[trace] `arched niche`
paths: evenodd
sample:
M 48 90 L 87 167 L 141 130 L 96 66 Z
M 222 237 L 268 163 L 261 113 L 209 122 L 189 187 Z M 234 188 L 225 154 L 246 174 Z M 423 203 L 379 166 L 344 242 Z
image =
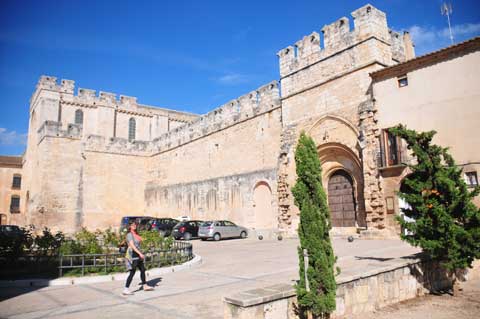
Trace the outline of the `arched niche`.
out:
M 255 184 L 253 191 L 253 201 L 255 220 L 255 229 L 272 229 L 277 227 L 277 218 L 272 206 L 272 191 L 270 185 L 265 181 L 260 181 Z

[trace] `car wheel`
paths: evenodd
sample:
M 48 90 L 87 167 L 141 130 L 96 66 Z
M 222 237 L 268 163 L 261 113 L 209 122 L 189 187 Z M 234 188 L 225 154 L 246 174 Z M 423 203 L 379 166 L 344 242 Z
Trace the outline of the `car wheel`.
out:
M 191 240 L 192 236 L 191 234 L 187 232 L 188 233 L 185 233 L 183 237 L 185 238 L 183 239 L 187 241 Z
M 242 231 L 240 235 L 240 238 L 245 239 L 247 237 L 247 233 L 244 231 Z
M 219 241 L 221 238 L 220 234 L 219 233 L 215 233 L 213 237 L 213 238 L 215 241 Z

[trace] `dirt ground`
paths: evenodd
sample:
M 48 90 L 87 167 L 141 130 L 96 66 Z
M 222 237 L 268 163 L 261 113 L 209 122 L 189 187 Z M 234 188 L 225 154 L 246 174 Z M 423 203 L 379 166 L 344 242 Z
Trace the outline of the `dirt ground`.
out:
M 463 290 L 458 297 L 454 297 L 448 294 L 438 295 L 429 295 L 383 308 L 370 314 L 353 317 L 352 319 L 364 319 L 368 316 L 368 319 L 398 319 L 402 318 L 417 319 L 448 319 L 452 318 L 459 319 L 465 319 L 480 318 L 480 277 L 466 282 L 462 283 Z

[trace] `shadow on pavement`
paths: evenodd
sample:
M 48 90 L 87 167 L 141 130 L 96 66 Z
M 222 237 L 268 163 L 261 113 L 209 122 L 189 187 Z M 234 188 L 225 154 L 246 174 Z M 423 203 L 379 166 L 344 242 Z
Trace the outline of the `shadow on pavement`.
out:
M 373 257 L 356 256 L 354 257 L 358 260 L 373 260 L 377 261 L 384 262 L 394 259 L 395 258 L 389 258 Z

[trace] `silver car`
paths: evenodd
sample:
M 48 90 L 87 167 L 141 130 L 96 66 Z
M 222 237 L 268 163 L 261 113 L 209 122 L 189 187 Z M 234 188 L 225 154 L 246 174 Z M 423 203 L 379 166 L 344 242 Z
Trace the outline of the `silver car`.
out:
M 198 236 L 203 240 L 208 240 L 206 239 L 212 238 L 217 241 L 223 238 L 234 238 L 232 237 L 246 238 L 248 234 L 247 228 L 240 226 L 238 226 L 232 222 L 224 220 L 216 220 L 212 221 L 207 221 L 200 225 L 198 232 Z

